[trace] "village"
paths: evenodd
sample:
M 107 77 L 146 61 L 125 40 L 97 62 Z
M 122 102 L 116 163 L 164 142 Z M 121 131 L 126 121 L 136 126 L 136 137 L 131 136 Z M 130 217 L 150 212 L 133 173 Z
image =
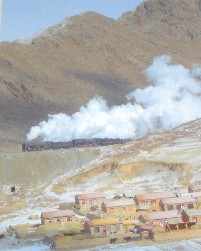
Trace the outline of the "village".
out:
M 9 226 L 8 232 L 16 234 L 18 238 L 39 237 L 43 237 L 50 248 L 55 249 L 65 247 L 85 246 L 105 244 L 123 243 L 130 241 L 141 241 L 152 243 L 159 241 L 171 240 L 172 236 L 175 238 L 197 238 L 200 236 L 201 224 L 201 185 L 198 184 L 189 186 L 185 193 L 180 193 L 168 191 L 160 192 L 136 194 L 125 192 L 114 196 L 110 199 L 104 192 L 97 192 L 82 194 L 76 194 L 74 202 L 66 202 L 59 205 L 58 209 L 41 213 L 41 224 L 22 224 L 15 226 Z

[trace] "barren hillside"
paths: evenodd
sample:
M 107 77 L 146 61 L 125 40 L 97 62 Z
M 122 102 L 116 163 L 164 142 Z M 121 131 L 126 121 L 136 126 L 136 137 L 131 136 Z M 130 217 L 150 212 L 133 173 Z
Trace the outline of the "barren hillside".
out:
M 0 105 L 1 109 L 0 118 L 0 138 L 2 151 L 7 151 L 11 149 L 20 150 L 20 143 L 25 140 L 25 136 L 31 126 L 47 118 L 48 113 L 52 114 L 62 112 L 70 114 L 78 110 L 80 106 L 84 104 L 96 95 L 100 95 L 108 101 L 109 105 L 120 104 L 126 102 L 125 95 L 137 87 L 142 87 L 148 85 L 143 72 L 152 61 L 154 57 L 166 53 L 171 54 L 176 62 L 188 66 L 201 63 L 201 46 L 200 39 L 201 35 L 200 22 L 200 1 L 196 0 L 148 0 L 132 11 L 125 14 L 116 21 L 93 12 L 85 13 L 79 16 L 71 17 L 41 33 L 36 37 L 22 43 L 0 43 L 0 66 L 1 70 L 0 83 Z

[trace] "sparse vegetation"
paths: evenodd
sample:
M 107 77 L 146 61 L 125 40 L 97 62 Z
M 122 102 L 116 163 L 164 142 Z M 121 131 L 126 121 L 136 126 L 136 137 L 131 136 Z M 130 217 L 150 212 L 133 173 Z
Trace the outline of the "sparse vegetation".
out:
M 80 231 L 83 230 L 83 224 L 79 222 L 70 222 L 63 225 L 42 225 L 35 227 L 33 226 L 35 225 L 29 225 L 25 224 L 23 225 L 19 225 L 13 226 L 13 229 L 16 233 L 18 237 L 23 238 L 28 238 L 50 236 L 54 236 L 58 235 L 65 236 L 72 236 L 78 234 L 80 234 Z

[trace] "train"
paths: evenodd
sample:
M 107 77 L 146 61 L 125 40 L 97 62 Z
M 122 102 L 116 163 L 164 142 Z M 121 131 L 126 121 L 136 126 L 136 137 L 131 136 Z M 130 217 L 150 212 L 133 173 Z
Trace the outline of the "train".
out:
M 131 139 L 122 139 L 118 138 L 114 139 L 108 138 L 94 138 L 90 139 L 75 139 L 71 141 L 65 142 L 54 142 L 50 141 L 42 142 L 26 142 L 22 144 L 22 151 L 26 152 L 29 151 L 34 151 L 53 150 L 61 149 L 76 148 L 96 147 L 98 146 L 105 146 L 117 144 L 123 144 L 129 141 L 131 141 Z

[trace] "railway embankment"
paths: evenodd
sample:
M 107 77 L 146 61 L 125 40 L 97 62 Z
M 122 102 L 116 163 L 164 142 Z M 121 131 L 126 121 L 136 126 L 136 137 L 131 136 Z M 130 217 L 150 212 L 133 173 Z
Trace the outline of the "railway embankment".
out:
M 99 150 L 89 149 L 74 149 L 50 151 L 35 152 L 23 153 L 16 153 L 0 154 L 0 181 L 1 185 L 36 184 L 43 182 L 47 180 L 58 176 L 59 175 L 81 167 L 96 158 L 99 154 Z

